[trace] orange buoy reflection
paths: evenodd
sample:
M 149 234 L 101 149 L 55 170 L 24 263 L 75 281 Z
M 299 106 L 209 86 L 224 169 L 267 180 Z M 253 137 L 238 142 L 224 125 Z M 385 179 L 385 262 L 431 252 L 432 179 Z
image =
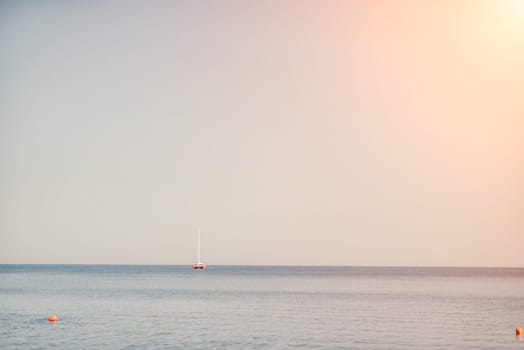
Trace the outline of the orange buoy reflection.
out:
M 48 321 L 50 322 L 54 322 L 53 323 L 58 321 L 58 319 L 57 315 L 52 315 L 48 317 Z

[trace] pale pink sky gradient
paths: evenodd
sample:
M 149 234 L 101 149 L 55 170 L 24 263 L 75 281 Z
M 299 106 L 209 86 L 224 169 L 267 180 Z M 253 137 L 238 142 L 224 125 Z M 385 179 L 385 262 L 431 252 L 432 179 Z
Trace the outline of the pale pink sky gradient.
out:
M 393 265 L 524 266 L 524 6 L 522 1 L 344 1 L 88 2 L 1 2 L 0 12 L 0 263 L 95 263 L 190 264 L 195 259 L 197 226 L 202 226 L 202 259 L 209 264 Z

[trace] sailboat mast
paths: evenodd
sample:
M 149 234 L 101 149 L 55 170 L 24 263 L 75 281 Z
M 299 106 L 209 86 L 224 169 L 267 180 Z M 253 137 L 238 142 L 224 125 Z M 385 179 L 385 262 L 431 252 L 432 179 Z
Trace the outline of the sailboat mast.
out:
M 193 270 L 199 269 L 201 270 L 205 270 L 207 266 L 205 265 L 207 264 L 202 263 L 200 259 L 201 259 L 200 252 L 201 234 L 200 227 L 198 227 L 198 237 L 197 256 L 197 263 L 193 264 L 192 267 Z
M 200 261 L 200 227 L 198 230 L 198 251 L 197 262 L 198 264 L 202 263 Z

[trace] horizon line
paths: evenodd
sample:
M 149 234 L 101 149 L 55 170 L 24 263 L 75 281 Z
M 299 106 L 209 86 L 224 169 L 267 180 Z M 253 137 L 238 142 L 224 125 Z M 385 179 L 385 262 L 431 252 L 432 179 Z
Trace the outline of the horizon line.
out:
M 289 264 L 214 264 L 207 267 L 303 267 L 350 268 L 453 268 L 476 269 L 524 269 L 524 266 L 495 266 L 477 265 L 473 266 L 457 265 L 311 265 Z M 41 265 L 54 266 L 165 266 L 180 267 L 187 266 L 191 266 L 191 264 L 148 264 L 126 263 L 0 263 L 0 266 L 24 265 L 29 266 Z

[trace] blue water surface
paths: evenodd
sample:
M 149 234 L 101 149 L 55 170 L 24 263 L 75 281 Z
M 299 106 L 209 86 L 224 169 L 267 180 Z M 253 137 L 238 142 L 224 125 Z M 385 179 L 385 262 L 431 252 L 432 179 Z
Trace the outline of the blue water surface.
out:
M 524 341 L 514 335 L 515 326 L 524 325 L 524 268 L 472 268 L 344 267 L 210 266 L 206 271 L 194 271 L 187 266 L 27 265 L 0 265 L 0 349 L 312 349 L 524 349 Z M 47 316 L 57 314 L 60 320 L 54 324 L 47 322 Z

